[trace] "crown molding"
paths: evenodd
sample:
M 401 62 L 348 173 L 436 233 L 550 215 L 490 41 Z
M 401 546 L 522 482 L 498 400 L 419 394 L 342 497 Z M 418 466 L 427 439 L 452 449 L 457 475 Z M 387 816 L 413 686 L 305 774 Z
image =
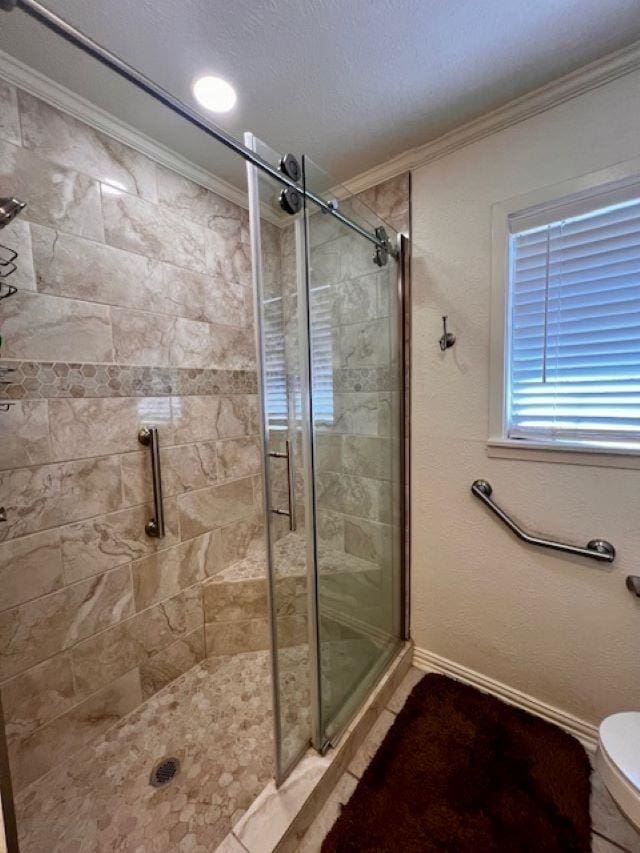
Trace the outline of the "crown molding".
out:
M 619 50 L 505 104 L 424 144 L 409 150 L 344 182 L 349 193 L 359 193 L 392 178 L 450 154 L 455 151 L 600 87 L 640 69 L 640 40 Z
M 560 727 L 575 737 L 590 751 L 594 751 L 597 743 L 598 735 L 597 727 L 569 713 L 476 671 L 427 650 L 415 647 L 413 654 L 413 665 L 424 671 L 444 674 L 496 697 L 509 704 L 524 710 Z
M 0 77 L 32 95 L 145 155 L 159 164 L 172 170 L 244 208 L 249 207 L 246 193 L 153 139 L 32 68 L 0 50 Z

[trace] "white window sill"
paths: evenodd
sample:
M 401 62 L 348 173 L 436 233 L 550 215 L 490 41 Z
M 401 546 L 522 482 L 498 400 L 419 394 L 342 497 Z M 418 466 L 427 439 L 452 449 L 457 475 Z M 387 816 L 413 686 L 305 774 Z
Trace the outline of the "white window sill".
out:
M 487 455 L 492 458 L 498 458 L 520 460 L 619 468 L 640 469 L 640 444 L 637 450 L 626 447 L 605 447 L 596 444 L 540 442 L 503 439 L 489 439 L 487 445 Z

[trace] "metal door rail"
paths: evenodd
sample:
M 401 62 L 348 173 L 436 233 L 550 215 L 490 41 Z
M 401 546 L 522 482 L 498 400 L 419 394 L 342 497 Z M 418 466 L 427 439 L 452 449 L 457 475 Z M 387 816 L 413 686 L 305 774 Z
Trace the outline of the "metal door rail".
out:
M 220 127 L 202 118 L 199 114 L 133 67 L 35 0 L 0 0 L 0 10 L 8 11 L 18 8 L 64 39 L 119 75 L 187 121 L 254 165 L 279 183 L 292 188 L 376 246 L 396 256 L 394 251 L 390 250 L 387 242 L 341 213 L 332 201 L 328 201 L 310 190 L 299 185 L 274 166 L 262 158 Z
M 480 479 L 473 482 L 471 492 L 495 513 L 517 537 L 528 544 L 589 558 L 603 562 L 612 562 L 615 558 L 615 549 L 613 545 L 604 539 L 591 539 L 584 548 L 535 536 L 526 532 L 503 510 L 491 499 L 492 487 L 488 481 Z

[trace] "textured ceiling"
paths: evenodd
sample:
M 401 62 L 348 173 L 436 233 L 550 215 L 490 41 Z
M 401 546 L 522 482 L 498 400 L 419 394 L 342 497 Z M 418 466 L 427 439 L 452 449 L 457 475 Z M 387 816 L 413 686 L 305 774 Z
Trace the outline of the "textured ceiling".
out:
M 127 0 L 44 0 L 46 5 L 129 62 L 181 99 L 193 104 L 190 88 L 193 77 L 209 72 L 228 78 L 238 90 L 238 104 L 233 113 L 215 120 L 239 138 L 249 129 L 280 151 L 306 152 L 328 171 L 332 182 L 343 181 L 403 151 L 422 143 L 513 98 L 640 38 L 640 0 L 351 0 Z M 185 124 L 39 26 L 20 11 L 0 14 L 0 48 L 204 167 L 237 184 L 244 185 L 244 168 L 229 152 Z

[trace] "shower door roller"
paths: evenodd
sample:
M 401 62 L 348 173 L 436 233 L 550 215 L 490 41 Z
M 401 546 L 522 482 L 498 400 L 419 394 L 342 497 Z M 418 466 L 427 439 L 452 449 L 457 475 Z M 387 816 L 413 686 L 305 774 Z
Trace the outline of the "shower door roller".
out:
M 278 167 L 280 171 L 292 180 L 298 182 L 301 176 L 301 170 L 300 165 L 296 157 L 293 154 L 289 153 L 280 159 Z
M 280 194 L 280 207 L 286 212 L 293 215 L 298 213 L 302 207 L 302 197 L 299 192 L 292 188 L 286 188 Z

